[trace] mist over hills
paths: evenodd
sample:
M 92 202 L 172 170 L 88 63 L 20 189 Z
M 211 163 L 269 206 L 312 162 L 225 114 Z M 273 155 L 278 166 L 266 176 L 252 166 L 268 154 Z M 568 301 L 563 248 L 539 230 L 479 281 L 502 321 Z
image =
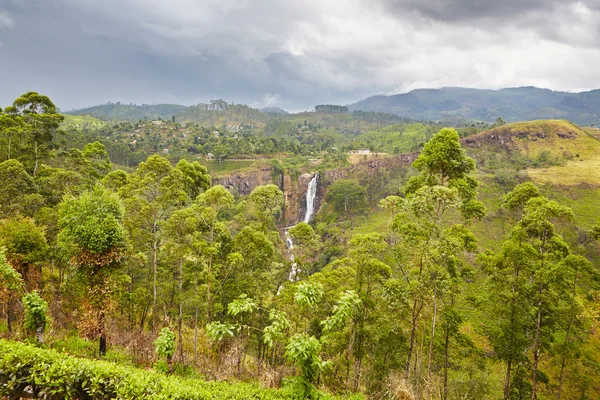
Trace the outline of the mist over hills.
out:
M 432 121 L 441 120 L 448 121 L 453 120 L 460 121 L 471 120 L 493 122 L 499 117 L 509 122 L 543 119 L 567 119 L 581 125 L 600 124 L 600 90 L 575 93 L 538 88 L 530 86 L 495 90 L 449 87 L 438 89 L 416 89 L 406 93 L 394 95 L 376 95 L 346 106 L 349 112 L 358 111 L 386 113 L 418 120 Z M 142 119 L 169 119 L 175 116 L 178 121 L 213 120 L 212 114 L 242 114 L 247 118 L 259 120 L 264 123 L 266 119 L 284 116 L 288 113 L 281 108 L 273 107 L 257 109 L 243 105 L 228 103 L 222 100 L 214 100 L 209 103 L 190 106 L 171 104 L 137 105 L 112 103 L 66 112 L 72 115 L 88 115 L 105 120 L 119 120 L 136 121 Z

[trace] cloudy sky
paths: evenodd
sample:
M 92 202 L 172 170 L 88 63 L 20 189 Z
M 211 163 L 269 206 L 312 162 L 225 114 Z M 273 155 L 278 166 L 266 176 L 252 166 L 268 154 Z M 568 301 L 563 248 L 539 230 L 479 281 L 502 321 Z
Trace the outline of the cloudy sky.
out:
M 189 104 L 218 98 L 259 107 L 278 106 L 293 110 L 308 109 L 319 103 L 345 104 L 379 93 L 399 93 L 421 87 L 463 86 L 485 88 L 531 85 L 559 90 L 578 91 L 600 87 L 600 0 L 507 0 L 499 1 L 477 0 L 168 0 L 0 0 L 0 106 L 6 105 L 23 92 L 33 90 L 49 95 L 62 110 L 112 101 L 147 103 L 167 102 Z

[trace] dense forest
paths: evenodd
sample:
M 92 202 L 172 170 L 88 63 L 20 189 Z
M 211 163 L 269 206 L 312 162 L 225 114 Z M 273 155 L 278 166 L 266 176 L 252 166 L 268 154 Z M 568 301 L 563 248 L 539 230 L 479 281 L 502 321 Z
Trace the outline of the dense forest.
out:
M 60 114 L 49 97 L 30 91 L 0 111 L 0 387 L 0 394 L 12 398 L 29 395 L 50 398 L 291 398 L 448 399 L 592 399 L 600 397 L 600 266 L 597 181 L 571 183 L 558 180 L 594 166 L 600 143 L 594 133 L 567 122 L 546 122 L 522 126 L 466 121 L 454 127 L 363 112 L 355 113 L 325 105 L 314 115 L 259 116 L 249 107 L 217 102 L 188 109 L 206 119 L 208 126 L 169 119 L 108 121 L 76 120 Z M 245 196 L 212 182 L 227 171 L 214 171 L 212 166 L 240 156 L 272 159 L 271 170 L 297 180 L 300 173 L 334 171 L 314 217 L 290 227 L 283 222 L 287 194 L 279 181 L 257 185 Z M 365 148 L 384 157 L 412 153 L 411 163 L 377 171 L 366 153 L 358 162 L 369 174 L 350 176 L 348 151 Z

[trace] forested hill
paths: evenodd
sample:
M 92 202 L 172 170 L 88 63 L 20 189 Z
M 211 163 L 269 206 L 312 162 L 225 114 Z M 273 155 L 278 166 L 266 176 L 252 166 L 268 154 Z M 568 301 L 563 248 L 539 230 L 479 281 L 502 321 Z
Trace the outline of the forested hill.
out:
M 118 103 L 109 103 L 66 112 L 66 114 L 73 115 L 87 115 L 104 120 L 115 120 L 135 122 L 145 118 L 150 119 L 157 119 L 159 118 L 166 119 L 187 109 L 189 107 L 175 104 L 157 104 L 149 105 L 145 104 L 141 105 Z
M 348 106 L 349 110 L 359 110 L 391 113 L 415 119 L 426 120 L 434 120 L 454 118 L 493 121 L 500 116 L 508 122 L 550 118 L 571 120 L 581 125 L 599 124 L 600 120 L 600 90 L 577 93 L 571 93 L 533 87 L 508 88 L 497 90 L 488 90 L 453 87 L 438 89 L 417 89 L 407 93 L 388 96 L 377 95 L 355 103 Z

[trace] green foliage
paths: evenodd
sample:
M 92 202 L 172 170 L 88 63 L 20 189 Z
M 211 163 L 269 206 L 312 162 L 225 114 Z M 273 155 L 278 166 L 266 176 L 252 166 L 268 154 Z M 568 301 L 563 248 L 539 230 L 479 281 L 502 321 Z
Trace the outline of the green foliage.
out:
M 357 180 L 345 179 L 341 179 L 335 181 L 328 190 L 326 197 L 326 201 L 331 202 L 337 212 L 343 213 L 358 212 L 366 206 L 366 192 L 364 188 Z
M 321 323 L 326 333 L 340 330 L 344 328 L 349 320 L 355 315 L 362 303 L 358 295 L 355 291 L 350 290 L 343 293 L 342 294 L 334 307 L 332 315 Z
M 319 283 L 302 282 L 297 285 L 296 291 L 294 295 L 294 299 L 296 303 L 304 307 L 313 308 L 319 305 L 322 300 L 323 296 L 323 285 Z
M 326 361 L 323 361 L 319 355 L 321 348 L 321 343 L 315 338 L 306 334 L 295 334 L 290 339 L 285 349 L 286 358 L 300 367 L 302 380 L 301 384 L 302 390 L 300 394 L 300 398 L 313 398 L 315 395 L 315 390 L 313 385 L 316 381 L 319 375 L 330 364 Z
M 236 326 L 232 324 L 224 323 L 218 321 L 214 321 L 206 325 L 206 330 L 207 334 L 211 339 L 213 341 L 219 341 L 223 340 L 226 336 L 234 337 L 236 330 Z
M 250 193 L 249 200 L 256 204 L 260 211 L 264 213 L 268 216 L 273 216 L 280 212 L 284 204 L 283 192 L 275 185 L 270 184 L 269 185 L 259 186 Z
M 428 183 L 433 178 L 439 184 L 444 185 L 446 181 L 463 177 L 475 169 L 475 164 L 474 160 L 466 156 L 464 149 L 461 148 L 458 134 L 455 129 L 445 128 L 437 133 L 431 140 L 426 143 L 418 158 L 413 162 L 413 167 L 422 172 L 425 172 Z
M 279 311 L 275 309 L 271 309 L 269 312 L 269 320 L 271 324 L 265 327 L 263 331 L 263 339 L 265 344 L 271 348 L 273 347 L 276 342 L 280 342 L 284 340 L 287 331 L 290 327 L 290 323 L 285 312 Z
M 161 329 L 157 338 L 153 343 L 155 352 L 158 356 L 162 358 L 171 359 L 175 353 L 176 345 L 176 337 L 174 332 L 170 328 L 166 327 Z
M 0 193 L 0 216 L 5 217 L 20 211 L 24 211 L 28 196 L 35 192 L 35 184 L 33 179 L 28 173 L 22 163 L 13 159 L 0 163 L 0 181 L 3 182 L 3 189 Z
M 46 301 L 42 299 L 37 290 L 23 295 L 22 301 L 24 308 L 24 313 L 23 326 L 28 333 L 36 333 L 42 336 L 47 324 L 47 317 L 48 305 Z
M 516 186 L 515 188 L 504 197 L 504 205 L 507 209 L 511 210 L 522 209 L 526 205 L 529 200 L 533 198 L 540 197 L 541 195 L 539 188 L 531 182 L 526 182 Z
M 119 260 L 120 252 L 124 250 L 127 244 L 127 235 L 121 223 L 124 216 L 124 209 L 120 200 L 116 195 L 100 187 L 96 187 L 91 191 L 85 193 L 78 197 L 66 197 L 60 207 L 59 214 L 59 227 L 61 231 L 58 238 L 67 252 L 73 256 L 78 257 L 82 266 L 93 267 L 97 265 L 87 265 L 87 254 L 94 256 L 99 256 L 109 252 L 118 252 L 102 262 Z
M 36 396 L 49 396 L 64 398 L 78 398 L 82 397 L 99 398 L 144 399 L 236 399 L 260 398 L 266 400 L 273 399 L 296 399 L 294 392 L 262 389 L 254 385 L 240 383 L 235 385 L 221 382 L 207 382 L 194 379 L 187 379 L 164 375 L 129 367 L 118 366 L 104 361 L 96 361 L 66 356 L 52 350 L 44 350 L 20 343 L 0 339 L 0 395 L 17 398 L 23 394 L 26 388 L 31 388 Z
M 17 217 L 0 221 L 0 246 L 4 247 L 6 256 L 15 266 L 31 264 L 42 260 L 47 249 L 47 242 L 44 228 L 37 226 L 32 218 L 15 216 Z
M 11 265 L 7 261 L 4 249 L 0 247 L 0 294 L 2 290 L 17 291 L 22 290 L 23 286 L 22 278 L 20 273 L 13 269 Z M 5 296 L 0 296 L 1 298 Z
M 234 300 L 228 304 L 228 314 L 233 316 L 237 316 L 243 313 L 250 313 L 256 310 L 257 306 L 256 302 L 252 299 L 248 298 L 246 294 L 243 294 L 239 296 L 239 298 Z
M 49 347 L 64 348 L 80 357 L 97 357 L 91 342 L 78 338 L 100 339 L 101 356 L 106 350 L 106 338 L 119 338 L 103 359 L 146 367 L 198 376 L 200 369 L 215 379 L 260 380 L 276 386 L 293 372 L 285 363 L 297 365 L 298 376 L 283 394 L 289 398 L 325 397 L 320 390 L 364 392 L 375 398 L 502 398 L 504 381 L 508 398 L 542 398 L 597 397 L 599 336 L 596 329 L 598 289 L 596 227 L 599 194 L 592 182 L 594 164 L 580 161 L 595 155 L 594 131 L 585 132 L 565 121 L 512 124 L 462 141 L 470 147 L 465 152 L 459 140 L 488 126 L 469 121 L 455 131 L 428 124 L 377 113 L 322 112 L 264 116 L 249 108 L 218 101 L 191 109 L 188 117 L 206 122 L 205 128 L 185 122 L 180 114 L 162 121 L 119 122 L 72 127 L 63 136 L 50 109 L 27 110 L 38 100 L 34 94 L 0 112 L 0 159 L 0 177 L 4 184 L 0 193 L 0 267 L 1 335 L 14 337 L 14 321 L 23 321 L 39 334 L 34 317 L 44 306 L 32 293 L 19 302 L 25 292 L 39 287 L 58 320 Z M 261 182 L 270 163 L 273 181 L 286 187 L 305 171 L 320 171 L 330 189 L 316 227 L 301 222 L 288 230 L 298 274 L 296 282 L 288 282 L 289 265 L 282 242 L 284 197 L 277 185 L 256 187 L 248 197 L 211 184 L 211 175 L 228 187 Z M 59 355 L 55 363 L 40 366 L 34 379 L 29 364 L 13 368 L 41 398 L 73 381 L 74 392 L 57 392 L 57 398 L 128 398 L 119 391 L 85 391 L 97 383 L 77 383 L 87 378 L 87 360 L 66 361 Z M 413 167 L 386 168 L 387 161 L 373 160 L 331 174 L 326 170 L 344 165 L 348 150 L 360 148 L 393 152 L 418 150 L 431 137 Z M 121 383 L 128 375 L 110 365 L 106 374 L 92 381 L 139 388 L 141 396 L 162 398 L 152 389 L 167 377 L 137 370 L 143 383 Z M 528 176 L 538 182 L 544 174 L 565 181 L 558 171 L 573 175 L 567 167 L 580 168 L 586 187 L 523 184 L 504 194 Z M 223 395 L 212 385 L 200 398 L 268 398 L 272 392 L 245 392 Z M 168 380 L 167 386 L 179 385 L 171 398 L 194 398 L 195 383 Z M 147 350 L 162 320 L 178 332 L 159 333 L 155 360 Z M 566 166 L 522 170 L 538 161 L 548 163 L 555 157 L 570 160 Z M 0 366 L 0 392 L 13 385 Z M 222 172 L 234 169 L 247 171 L 226 178 Z M 477 172 L 467 153 L 479 162 Z M 113 162 L 123 169 L 111 172 Z M 215 160 L 201 159 L 212 152 Z

